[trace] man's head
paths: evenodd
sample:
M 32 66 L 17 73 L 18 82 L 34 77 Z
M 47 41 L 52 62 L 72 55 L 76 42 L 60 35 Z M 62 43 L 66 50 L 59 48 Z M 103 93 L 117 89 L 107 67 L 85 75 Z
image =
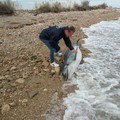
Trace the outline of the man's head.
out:
M 64 26 L 64 32 L 67 37 L 71 37 L 74 33 L 75 32 L 75 28 L 72 26 L 68 27 L 67 25 L 65 28 Z

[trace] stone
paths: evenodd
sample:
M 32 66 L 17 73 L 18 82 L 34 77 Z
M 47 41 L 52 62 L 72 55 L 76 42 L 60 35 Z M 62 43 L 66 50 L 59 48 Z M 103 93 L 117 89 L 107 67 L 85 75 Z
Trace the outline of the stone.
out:
M 1 82 L 3 83 L 0 83 L 0 89 L 4 87 L 3 86 L 5 85 L 5 82 Z
M 36 75 L 39 74 L 39 70 L 37 69 L 35 69 L 34 72 Z
M 17 103 L 13 102 L 8 104 L 12 107 L 16 106 L 16 104 Z
M 24 99 L 23 98 L 22 103 L 27 103 L 28 101 L 28 99 Z
M 11 70 L 16 70 L 18 68 L 14 66 L 13 67 L 12 66 L 10 70 L 13 71 Z
M 118 18 L 114 18 L 114 20 L 118 20 Z
M 49 90 L 45 89 L 42 91 L 46 92 Z
M 22 77 L 25 78 L 23 79 L 28 78 L 28 73 L 24 72 L 22 75 Z
M 10 79 L 11 79 L 10 75 L 5 75 L 5 78 Z
M 21 101 L 23 106 L 26 106 L 28 102 L 28 99 L 24 99 Z
M 41 83 L 40 79 L 36 79 L 33 81 L 37 84 L 41 84 Z
M 55 57 L 56 61 L 60 61 L 61 59 L 61 57 L 57 56 Z
M 51 70 L 51 73 L 55 73 L 55 70 Z
M 2 106 L 1 114 L 2 113 L 3 114 L 8 112 L 9 110 L 10 112 L 10 108 L 9 104 L 6 104 Z
M 16 83 L 11 83 L 9 84 L 13 87 L 16 87 Z
M 4 80 L 6 77 L 4 76 L 0 76 L 0 80 Z
M 55 71 L 58 75 L 60 71 L 60 67 L 55 67 Z
M 35 97 L 38 93 L 38 90 L 34 90 L 36 89 L 29 91 L 28 94 L 30 98 L 31 98 Z
M 31 60 L 36 60 L 37 58 L 36 54 L 35 56 L 34 54 L 32 57 L 31 55 Z
M 15 82 L 18 83 L 22 84 L 26 81 L 22 78 L 17 79 Z
M 55 70 L 51 70 L 51 74 L 55 74 L 57 72 Z
M 25 25 L 21 24 L 10 24 L 5 27 L 8 29 L 14 29 L 21 28 Z
M 48 67 L 49 66 L 49 62 L 45 61 L 43 61 L 42 66 Z
M 4 42 L 0 41 L 0 45 L 1 44 Z
M 43 71 L 48 72 L 50 70 L 48 69 L 43 69 Z
M 83 38 L 88 38 L 88 36 L 84 34 Z

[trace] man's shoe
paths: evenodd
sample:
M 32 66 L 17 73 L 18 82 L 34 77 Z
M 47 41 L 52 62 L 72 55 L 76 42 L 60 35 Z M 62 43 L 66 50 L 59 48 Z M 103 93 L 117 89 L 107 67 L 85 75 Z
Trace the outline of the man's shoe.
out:
M 61 51 L 58 51 L 57 54 L 58 56 L 62 56 L 63 55 Z
M 52 67 L 58 67 L 60 65 L 55 62 L 54 62 L 50 64 Z

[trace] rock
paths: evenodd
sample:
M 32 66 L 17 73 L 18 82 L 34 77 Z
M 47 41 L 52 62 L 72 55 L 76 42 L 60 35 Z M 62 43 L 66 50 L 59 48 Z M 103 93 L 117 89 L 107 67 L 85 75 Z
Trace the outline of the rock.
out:
M 41 84 L 41 83 L 40 79 L 36 79 L 33 81 L 37 84 Z
M 29 25 L 27 26 L 32 25 L 33 25 L 32 21 L 31 23 L 26 23 L 23 25 Z
M 56 73 L 55 70 L 51 70 L 51 73 L 52 75 Z
M 36 89 L 29 91 L 28 94 L 30 98 L 31 98 L 35 97 L 38 93 L 38 90 L 34 90 Z
M 83 38 L 88 38 L 88 36 L 84 34 Z
M 50 70 L 48 69 L 43 69 L 43 71 L 48 72 Z
M 38 68 L 37 67 L 33 67 L 34 70 Z
M 9 84 L 13 87 L 16 87 L 16 83 L 11 83 Z
M 43 61 L 42 66 L 48 67 L 49 66 L 49 62 L 45 61 Z
M 55 67 L 55 71 L 58 75 L 60 71 L 60 67 Z
M 29 75 L 28 74 L 28 73 L 24 72 L 22 75 L 22 76 L 25 80 L 26 77 L 27 79 Z
M 28 101 L 28 99 L 24 99 L 23 98 L 22 103 L 27 103 Z
M 6 76 L 0 76 L 0 81 L 4 80 L 7 81 L 11 81 L 12 79 L 12 77 L 8 75 L 4 75 Z
M 3 80 L 7 78 L 4 76 L 0 76 L 0 80 Z
M 22 55 L 21 58 L 26 61 L 29 59 L 28 56 Z
M 45 89 L 42 91 L 46 92 L 49 90 Z
M 17 23 L 19 24 L 15 23 L 17 24 L 11 24 L 11 23 L 5 27 L 8 29 L 14 29 L 21 28 L 25 25 L 22 24 Z
M 0 45 L 1 44 L 4 42 L 0 41 Z
M 20 78 L 18 79 L 14 82 L 19 83 L 21 84 L 25 82 L 26 81 L 22 78 Z
M 52 101 L 51 102 L 53 103 L 59 99 L 58 96 L 58 92 L 55 92 L 53 96 L 52 97 Z
M 118 20 L 118 18 L 114 18 L 113 20 Z
M 13 67 L 12 66 L 10 70 L 13 71 L 11 70 L 16 70 L 18 68 L 14 66 Z
M 17 103 L 13 102 L 8 104 L 12 107 L 16 106 L 16 104 Z
M 5 78 L 10 79 L 11 79 L 10 75 L 5 75 Z
M 5 85 L 5 82 L 1 82 L 3 83 L 0 83 L 0 89 L 4 87 L 3 86 Z
M 61 59 L 61 57 L 57 56 L 56 55 L 56 59 L 55 57 L 56 61 L 60 61 Z
M 37 69 L 35 69 L 34 72 L 36 75 L 39 74 L 39 70 Z
M 1 114 L 2 113 L 3 114 L 9 111 L 10 111 L 10 107 L 9 104 L 6 104 L 2 106 Z
M 21 101 L 23 106 L 26 106 L 28 102 L 28 99 L 24 99 Z
M 30 57 L 32 58 L 31 59 L 32 61 L 37 59 L 37 57 L 38 56 L 34 55 Z
M 15 87 L 11 86 L 12 85 L 7 83 L 5 84 L 4 84 L 3 88 L 7 93 L 12 92 L 13 92 L 17 89 Z

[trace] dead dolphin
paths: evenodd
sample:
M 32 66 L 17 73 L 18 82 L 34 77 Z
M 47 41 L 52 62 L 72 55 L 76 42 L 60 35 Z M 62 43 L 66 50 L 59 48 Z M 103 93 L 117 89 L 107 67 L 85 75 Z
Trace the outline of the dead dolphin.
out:
M 70 50 L 69 49 L 65 52 L 64 57 L 63 66 L 62 64 L 61 72 L 65 80 L 70 80 L 70 79 L 77 68 L 80 63 L 82 59 L 82 54 L 79 47 L 80 47 L 78 42 L 79 40 L 74 44 L 73 45 L 74 49 L 78 50 L 77 51 L 77 53 L 74 53 Z

